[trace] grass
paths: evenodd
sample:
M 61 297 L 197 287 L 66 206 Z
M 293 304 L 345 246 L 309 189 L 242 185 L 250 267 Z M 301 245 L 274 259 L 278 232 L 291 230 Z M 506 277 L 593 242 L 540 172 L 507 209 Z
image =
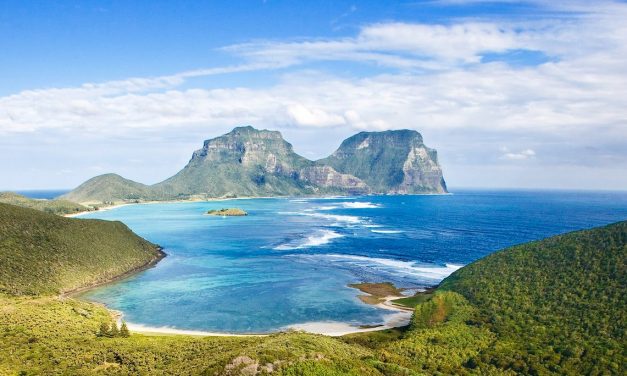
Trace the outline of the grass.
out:
M 9 204 L 34 209 L 57 215 L 74 214 L 82 212 L 96 210 L 92 207 L 89 207 L 70 201 L 62 199 L 47 200 L 41 199 L 33 199 L 11 192 L 0 192 L 0 203 Z
M 390 302 L 394 304 L 399 305 L 410 308 L 414 308 L 415 306 L 424 302 L 428 300 L 433 296 L 433 292 L 417 292 L 414 296 L 403 298 L 391 300 Z
M 365 293 L 372 295 L 372 296 L 381 298 L 389 296 L 402 296 L 402 291 L 395 287 L 392 283 L 388 282 L 382 283 L 363 283 L 349 284 L 349 287 L 355 288 Z

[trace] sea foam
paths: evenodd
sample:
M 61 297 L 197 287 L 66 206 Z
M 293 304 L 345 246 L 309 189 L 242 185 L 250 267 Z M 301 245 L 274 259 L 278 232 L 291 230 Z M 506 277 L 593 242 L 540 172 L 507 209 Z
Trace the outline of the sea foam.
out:
M 302 242 L 294 244 L 295 243 L 290 243 L 282 244 L 273 248 L 276 250 L 289 250 L 300 249 L 319 246 L 327 244 L 334 239 L 343 237 L 344 235 L 338 233 L 330 230 L 319 230 L 316 234 L 308 236 Z
M 397 275 L 401 274 L 433 280 L 438 282 L 445 278 L 464 265 L 460 265 L 447 263 L 443 266 L 438 265 L 420 264 L 413 261 L 403 261 L 399 260 L 382 258 L 351 255 L 333 254 L 326 254 L 324 255 L 307 255 L 312 258 L 324 258 L 330 261 L 344 264 L 353 267 L 372 269 Z
M 396 234 L 401 233 L 404 231 L 398 230 L 372 230 L 370 231 L 374 233 L 387 234 Z
M 342 206 L 345 208 L 352 209 L 363 209 L 380 208 L 381 206 L 377 204 L 375 204 L 371 202 L 342 202 Z

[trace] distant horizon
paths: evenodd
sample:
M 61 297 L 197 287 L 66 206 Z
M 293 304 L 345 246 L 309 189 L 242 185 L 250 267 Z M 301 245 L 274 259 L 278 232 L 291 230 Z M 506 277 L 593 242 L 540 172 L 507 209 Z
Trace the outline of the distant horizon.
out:
M 564 188 L 542 187 L 492 187 L 472 186 L 454 187 L 448 187 L 449 192 L 444 194 L 424 194 L 427 195 L 438 195 L 455 194 L 455 191 L 467 191 L 471 190 L 476 191 L 513 191 L 527 191 L 540 192 L 544 191 L 567 192 L 592 192 L 623 193 L 627 193 L 627 189 L 608 189 Z M 64 192 L 61 194 L 69 192 L 77 187 L 73 187 L 71 188 L 52 188 L 48 189 L 44 188 L 40 189 L 6 189 L 0 188 L 0 192 L 11 192 L 24 195 L 28 197 L 25 193 Z M 385 194 L 370 194 L 366 195 L 349 195 L 345 197 L 378 196 L 385 196 Z M 299 196 L 278 196 L 275 198 L 288 197 L 301 197 Z M 422 194 L 410 194 L 409 196 L 417 195 L 419 196 Z

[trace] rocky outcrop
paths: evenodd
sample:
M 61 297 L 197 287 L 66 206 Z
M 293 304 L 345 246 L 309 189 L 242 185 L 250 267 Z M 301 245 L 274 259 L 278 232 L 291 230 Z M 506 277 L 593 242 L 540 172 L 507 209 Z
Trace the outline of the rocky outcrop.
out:
M 338 172 L 330 166 L 318 165 L 303 168 L 300 172 L 300 178 L 305 181 L 315 186 L 326 188 L 340 187 L 345 190 L 350 194 L 365 194 L 369 193 L 369 188 L 365 182 L 355 176 L 348 174 L 343 174 Z
M 247 212 L 241 209 L 237 208 L 224 208 L 222 209 L 216 209 L 210 210 L 206 213 L 207 215 L 216 216 L 247 216 L 248 214 Z
M 345 140 L 337 150 L 329 157 L 318 161 L 319 164 L 332 166 L 336 170 L 341 173 L 353 175 L 363 180 L 370 188 L 373 193 L 390 194 L 446 193 L 447 191 L 442 172 L 437 160 L 437 152 L 425 146 L 422 137 L 418 132 L 411 130 L 400 130 L 380 132 L 362 132 Z

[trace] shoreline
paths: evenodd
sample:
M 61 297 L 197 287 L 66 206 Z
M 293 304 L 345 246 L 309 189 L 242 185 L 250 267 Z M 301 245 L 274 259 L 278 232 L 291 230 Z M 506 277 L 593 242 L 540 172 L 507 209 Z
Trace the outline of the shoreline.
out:
M 126 206 L 134 205 L 184 203 L 203 202 L 215 202 L 235 200 L 269 199 L 342 199 L 375 196 L 441 196 L 454 195 L 450 192 L 446 192 L 444 193 L 432 193 L 410 194 L 402 194 L 398 195 L 388 194 L 377 194 L 350 196 L 351 195 L 343 196 L 339 195 L 319 196 L 251 196 L 242 197 L 222 198 L 185 199 L 177 200 L 155 200 L 136 202 L 122 202 L 111 205 L 99 207 L 98 210 L 91 210 L 61 215 L 64 217 L 72 218 L 95 212 L 111 210 Z M 86 206 L 92 205 L 88 202 L 84 202 L 79 204 Z
M 157 247 L 157 256 L 153 258 L 144 264 L 131 269 L 117 276 L 116 276 L 84 286 L 61 292 L 58 297 L 65 298 L 69 297 L 77 299 L 79 294 L 84 292 L 101 286 L 119 281 L 130 277 L 145 270 L 149 269 L 157 265 L 163 258 L 167 257 L 167 254 L 163 251 L 161 247 Z M 113 312 L 111 309 L 107 308 L 108 309 Z
M 391 301 L 402 297 L 395 295 L 382 297 L 383 301 L 377 304 L 370 305 L 393 312 L 384 316 L 383 323 L 371 325 L 361 324 L 354 324 L 338 321 L 326 321 L 295 323 L 280 328 L 276 331 L 265 333 L 240 333 L 218 332 L 188 329 L 179 329 L 166 326 L 155 327 L 127 322 L 128 329 L 135 333 L 145 335 L 177 335 L 207 337 L 264 337 L 269 335 L 294 331 L 300 331 L 311 334 L 316 334 L 336 337 L 350 334 L 371 332 L 403 327 L 410 324 L 414 309 L 390 303 Z M 71 298 L 79 299 L 94 304 L 101 305 L 110 312 L 112 318 L 121 326 L 125 313 L 108 307 L 102 303 L 81 299 L 79 295 L 84 292 L 101 286 L 119 281 L 156 266 L 167 254 L 158 246 L 158 255 L 145 264 L 137 267 L 117 276 L 86 286 L 62 292 L 58 295 L 60 299 Z
M 293 331 L 336 337 L 350 334 L 370 332 L 378 331 L 402 327 L 409 325 L 414 311 L 409 309 L 404 309 L 383 303 L 381 303 L 376 307 L 396 312 L 384 315 L 384 320 L 382 324 L 369 325 L 361 325 L 338 321 L 319 321 L 291 324 L 280 328 L 276 331 L 265 333 L 239 333 L 217 332 L 198 330 L 179 329 L 165 326 L 161 327 L 154 327 L 126 322 L 128 327 L 132 332 L 144 335 L 184 335 L 204 337 L 263 337 L 281 333 L 287 333 Z M 123 313 L 119 311 L 115 311 L 119 325 L 123 320 Z M 390 300 L 399 298 L 396 296 L 385 297 Z
M 329 321 L 307 322 L 291 324 L 269 333 L 233 333 L 186 329 L 179 329 L 166 326 L 156 327 L 127 322 L 128 329 L 136 333 L 146 335 L 181 335 L 206 337 L 210 336 L 223 337 L 258 337 L 292 331 L 301 331 L 312 334 L 317 334 L 329 336 L 341 336 L 349 334 L 379 331 L 406 326 L 410 324 L 414 309 L 390 303 L 392 300 L 402 298 L 402 295 L 388 295 L 381 297 L 382 301 L 376 304 L 369 304 L 375 307 L 394 312 L 384 315 L 382 324 L 368 325 L 361 325 L 338 321 Z M 104 285 L 122 280 L 153 267 L 166 256 L 159 246 L 157 256 L 145 264 L 127 271 L 117 276 L 82 287 L 63 292 L 59 295 L 62 299 L 68 297 L 81 299 L 78 295 L 84 292 Z M 253 197 L 221 198 L 197 200 L 153 201 L 130 203 L 123 203 L 102 207 L 97 211 L 105 211 L 131 205 L 145 205 L 162 203 L 211 202 L 235 200 L 286 198 L 295 198 L 286 196 L 287 197 Z M 104 305 L 114 319 L 119 325 L 123 320 L 123 312 L 112 309 Z M 83 212 L 64 215 L 66 217 L 75 217 L 94 212 L 92 210 Z M 329 196 L 340 199 L 361 197 L 365 196 Z M 315 197 L 295 197 L 300 199 L 309 198 L 320 198 L 325 196 Z M 90 303 L 96 304 L 100 303 L 90 301 Z
M 186 329 L 179 329 L 166 326 L 156 327 L 126 322 L 128 327 L 132 332 L 144 335 L 185 335 L 203 337 L 263 337 L 281 333 L 286 333 L 292 331 L 300 331 L 311 334 L 316 334 L 335 337 L 358 333 L 372 332 L 396 328 L 404 327 L 410 324 L 414 310 L 410 308 L 396 305 L 390 302 L 401 297 L 395 295 L 391 295 L 382 298 L 383 302 L 371 306 L 395 312 L 384 315 L 384 320 L 382 324 L 366 325 L 361 325 L 338 321 L 320 321 L 297 323 L 288 325 L 280 328 L 276 331 L 265 333 L 238 333 L 220 332 Z M 123 312 L 114 310 L 107 308 L 114 313 L 116 321 L 120 324 L 123 320 Z

